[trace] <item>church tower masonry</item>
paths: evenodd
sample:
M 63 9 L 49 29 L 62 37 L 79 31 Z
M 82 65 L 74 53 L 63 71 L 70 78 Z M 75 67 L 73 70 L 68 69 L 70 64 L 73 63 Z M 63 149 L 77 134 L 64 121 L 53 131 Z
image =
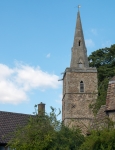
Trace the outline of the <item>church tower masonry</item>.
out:
M 62 119 L 65 125 L 70 126 L 68 127 L 75 126 L 79 126 L 82 130 L 82 131 L 86 133 L 87 132 L 87 128 L 90 126 L 94 116 L 93 115 L 92 111 L 90 108 L 90 104 L 93 104 L 95 101 L 97 97 L 97 72 L 96 68 L 93 68 L 89 67 L 89 64 L 87 56 L 87 50 L 85 44 L 83 32 L 82 27 L 79 10 L 78 9 L 77 17 L 77 21 L 75 31 L 74 40 L 72 49 L 72 53 L 70 67 L 65 70 L 63 77 L 63 89 L 62 108 Z

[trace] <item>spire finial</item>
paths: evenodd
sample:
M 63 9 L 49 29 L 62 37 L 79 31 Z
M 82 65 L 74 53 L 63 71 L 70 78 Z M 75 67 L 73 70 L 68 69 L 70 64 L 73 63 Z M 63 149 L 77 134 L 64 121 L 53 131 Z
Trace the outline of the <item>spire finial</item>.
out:
M 78 10 L 79 12 L 79 8 L 82 6 L 78 5 Z

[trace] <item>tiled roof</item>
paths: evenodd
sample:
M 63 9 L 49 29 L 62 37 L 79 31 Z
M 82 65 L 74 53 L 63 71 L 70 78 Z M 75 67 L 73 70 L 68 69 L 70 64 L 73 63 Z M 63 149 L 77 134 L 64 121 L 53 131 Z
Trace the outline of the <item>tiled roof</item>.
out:
M 8 134 L 14 131 L 17 127 L 26 125 L 31 115 L 16 113 L 8 112 L 0 111 L 0 145 L 1 143 L 3 144 L 8 143 L 8 141 L 12 138 L 6 135 L 8 135 Z M 4 138 L 5 137 L 7 138 Z

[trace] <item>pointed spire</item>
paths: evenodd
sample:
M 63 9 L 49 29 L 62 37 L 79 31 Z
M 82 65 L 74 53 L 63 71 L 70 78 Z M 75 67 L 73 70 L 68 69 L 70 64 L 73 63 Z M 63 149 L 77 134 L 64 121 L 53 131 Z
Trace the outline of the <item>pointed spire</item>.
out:
M 77 20 L 76 24 L 75 33 L 73 45 L 72 50 L 72 54 L 71 63 L 70 67 L 85 68 L 89 66 L 88 64 L 87 53 L 86 47 L 85 44 L 83 32 L 82 27 L 81 18 L 80 20 L 80 16 L 79 5 L 78 7 Z
M 83 33 L 81 21 L 80 15 L 80 11 L 78 9 L 77 18 L 76 28 L 75 31 L 74 42 L 73 46 L 77 46 L 78 45 L 78 41 L 81 39 L 84 41 L 82 41 L 84 45 L 85 45 Z

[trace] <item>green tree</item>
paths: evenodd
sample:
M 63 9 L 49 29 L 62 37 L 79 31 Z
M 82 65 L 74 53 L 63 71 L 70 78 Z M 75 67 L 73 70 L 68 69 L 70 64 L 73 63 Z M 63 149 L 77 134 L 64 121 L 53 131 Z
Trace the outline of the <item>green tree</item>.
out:
M 115 150 L 115 130 L 114 128 L 110 129 L 104 128 L 106 129 L 100 130 L 95 130 L 91 132 L 91 135 L 85 138 L 85 142 L 81 145 L 80 150 Z
M 54 146 L 53 146 L 52 150 L 78 150 L 78 149 L 83 142 L 84 140 L 84 136 L 82 135 L 81 134 L 80 130 L 75 128 L 71 128 L 71 129 L 63 125 L 62 124 L 61 129 L 60 131 L 56 133 L 56 137 Z
M 20 150 L 75 150 L 83 143 L 84 137 L 85 136 L 81 135 L 80 130 L 74 128 L 70 129 L 67 127 L 65 127 L 61 121 L 57 120 L 58 113 L 56 116 L 55 109 L 51 107 L 52 110 L 50 114 L 48 116 L 47 114 L 41 115 L 36 114 L 36 115 L 30 118 L 28 123 L 26 126 L 18 128 L 13 134 L 13 138 L 12 139 L 8 144 L 9 147 L 13 150 L 13 149 Z
M 100 105 L 104 105 L 106 101 L 107 90 L 108 84 L 109 79 L 113 77 L 115 74 L 115 43 L 113 46 L 112 44 L 110 48 L 106 47 L 95 51 L 88 57 L 90 64 L 89 62 L 90 67 L 95 67 L 97 68 L 98 76 L 98 96 L 97 101 L 93 107 L 94 107 L 94 112 L 96 113 L 99 109 L 102 106 Z

